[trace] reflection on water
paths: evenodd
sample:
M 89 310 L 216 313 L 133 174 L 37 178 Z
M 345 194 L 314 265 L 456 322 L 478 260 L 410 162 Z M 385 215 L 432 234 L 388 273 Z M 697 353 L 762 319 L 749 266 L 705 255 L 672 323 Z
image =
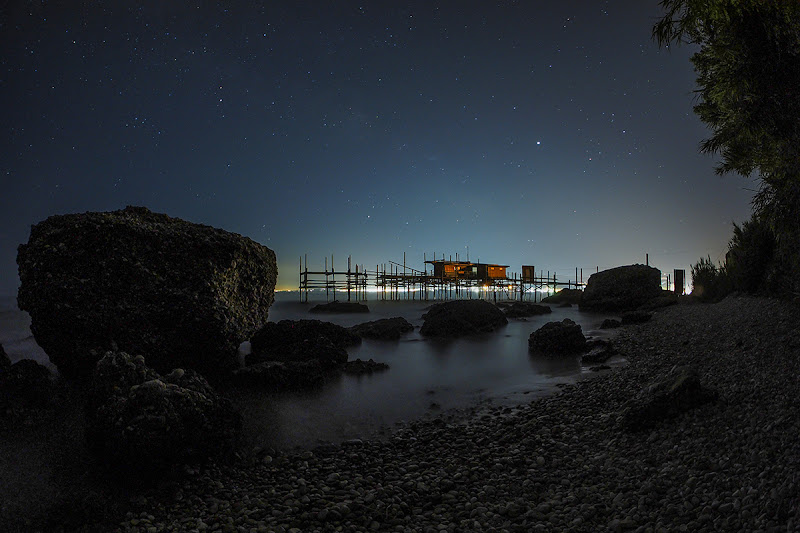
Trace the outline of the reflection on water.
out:
M 579 357 L 553 358 L 529 354 L 527 342 L 530 333 L 549 321 L 571 318 L 581 325 L 586 335 L 601 336 L 596 329 L 605 316 L 581 313 L 575 308 L 553 308 L 553 313 L 524 320 L 516 319 L 495 333 L 455 340 L 425 339 L 418 331 L 423 315 L 432 302 L 406 301 L 367 301 L 371 313 L 319 315 L 307 312 L 314 305 L 283 300 L 279 297 L 270 311 L 270 320 L 311 318 L 324 320 L 347 326 L 375 319 L 402 316 L 417 328 L 396 342 L 365 340 L 362 345 L 348 349 L 350 359 L 372 359 L 390 364 L 388 371 L 362 376 L 340 376 L 319 390 L 276 395 L 252 391 L 238 391 L 236 401 L 244 410 L 248 438 L 252 444 L 271 447 L 311 446 L 323 442 L 378 436 L 398 423 L 451 409 L 465 409 L 484 402 L 513 405 L 528 401 L 537 395 L 551 391 L 556 383 L 574 381 L 582 372 Z
M 371 438 L 389 430 L 397 423 L 452 409 L 466 409 L 485 402 L 510 405 L 526 402 L 537 395 L 551 391 L 556 383 L 574 381 L 583 371 L 578 357 L 552 358 L 529 354 L 527 344 L 529 334 L 549 321 L 570 318 L 582 326 L 586 336 L 600 336 L 604 333 L 596 329 L 606 316 L 582 313 L 575 308 L 553 308 L 552 314 L 511 321 L 497 332 L 464 339 L 449 340 L 425 339 L 418 332 L 424 312 L 433 302 L 405 301 L 367 301 L 371 313 L 322 315 L 307 313 L 314 303 L 299 303 L 296 295 L 278 295 L 270 311 L 270 321 L 307 318 L 324 320 L 347 326 L 375 319 L 402 316 L 417 327 L 399 341 L 389 342 L 365 340 L 362 345 L 348 349 L 350 358 L 372 359 L 389 364 L 390 370 L 363 376 L 343 375 L 332 379 L 318 390 L 278 394 L 252 390 L 227 391 L 243 414 L 246 440 L 251 445 L 281 448 L 297 446 L 310 447 L 322 442 L 336 442 L 352 438 Z M 50 365 L 48 358 L 30 335 L 30 319 L 27 313 L 9 309 L 9 304 L 0 313 L 0 341 L 13 361 L 26 357 Z

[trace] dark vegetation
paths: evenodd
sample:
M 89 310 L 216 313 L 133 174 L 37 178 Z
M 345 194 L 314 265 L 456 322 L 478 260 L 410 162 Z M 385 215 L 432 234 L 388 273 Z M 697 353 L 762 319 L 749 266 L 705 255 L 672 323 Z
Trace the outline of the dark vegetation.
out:
M 734 232 L 724 264 L 715 265 L 709 259 L 701 259 L 692 269 L 693 283 L 701 289 L 701 299 L 717 299 L 732 291 L 797 296 L 800 292 L 800 280 L 792 274 L 800 269 L 800 89 L 800 5 L 796 2 L 731 2 L 723 0 L 662 0 L 665 16 L 653 27 L 653 37 L 662 45 L 690 43 L 700 47 L 691 58 L 697 73 L 697 101 L 694 111 L 713 133 L 699 145 L 702 152 L 721 155 L 721 161 L 715 170 L 719 174 L 731 172 L 756 178 L 759 187 L 753 200 L 753 217 L 741 226 L 734 225 Z

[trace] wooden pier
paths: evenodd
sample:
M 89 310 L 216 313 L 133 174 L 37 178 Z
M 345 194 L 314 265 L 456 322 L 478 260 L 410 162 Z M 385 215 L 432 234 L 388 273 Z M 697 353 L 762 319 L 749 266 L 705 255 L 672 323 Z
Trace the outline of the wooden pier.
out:
M 582 268 L 575 268 L 575 279 L 559 280 L 555 272 L 540 270 L 537 276 L 535 266 L 523 264 L 521 273 L 507 274 L 507 265 L 476 263 L 442 258 L 429 260 L 423 257 L 423 271 L 407 265 L 404 253 L 403 264 L 390 261 L 370 271 L 362 265 L 354 265 L 350 256 L 347 260 L 347 269 L 337 271 L 334 266 L 334 256 L 330 257 L 330 270 L 326 256 L 323 271 L 308 271 L 307 255 L 300 258 L 300 300 L 307 302 L 309 292 L 325 290 L 326 301 L 346 296 L 347 301 L 367 301 L 368 293 L 372 292 L 376 300 L 423 300 L 478 299 L 536 301 L 563 288 L 580 289 L 584 288 Z

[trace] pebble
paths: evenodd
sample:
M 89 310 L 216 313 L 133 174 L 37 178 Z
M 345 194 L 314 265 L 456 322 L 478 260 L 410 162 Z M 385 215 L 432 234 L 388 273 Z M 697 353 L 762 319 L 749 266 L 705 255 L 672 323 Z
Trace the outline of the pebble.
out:
M 512 410 L 490 408 L 460 422 L 439 418 L 402 423 L 386 440 L 355 440 L 319 455 L 305 451 L 264 456 L 257 464 L 207 465 L 182 484 L 183 499 L 163 501 L 155 491 L 135 504 L 147 515 L 130 514 L 117 530 L 124 532 L 180 531 L 190 527 L 202 531 L 409 531 L 437 533 L 447 531 L 634 531 L 645 533 L 680 531 L 794 531 L 800 517 L 798 506 L 800 459 L 795 438 L 800 432 L 800 396 L 796 379 L 800 372 L 800 348 L 795 331 L 800 312 L 793 304 L 763 298 L 731 297 L 717 304 L 677 305 L 656 312 L 650 322 L 618 329 L 613 343 L 629 363 Z M 626 433 L 615 424 L 626 401 L 675 365 L 693 365 L 704 384 L 718 391 L 722 400 L 667 421 L 645 433 Z

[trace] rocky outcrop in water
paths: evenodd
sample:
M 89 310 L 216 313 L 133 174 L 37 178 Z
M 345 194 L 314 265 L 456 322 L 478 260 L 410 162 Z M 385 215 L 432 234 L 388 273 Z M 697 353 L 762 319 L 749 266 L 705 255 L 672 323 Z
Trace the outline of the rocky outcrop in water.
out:
M 367 305 L 356 302 L 344 302 L 335 301 L 324 304 L 320 304 L 316 305 L 309 310 L 310 313 L 368 313 L 369 309 Z
M 291 361 L 287 362 L 275 361 L 265 361 L 247 366 L 234 371 L 233 376 L 234 382 L 241 385 L 251 386 L 270 391 L 281 391 L 314 388 L 322 386 L 326 380 L 326 369 L 320 361 L 315 359 L 304 361 Z
M 662 295 L 661 282 L 661 274 L 659 270 L 648 266 L 638 264 L 614 268 L 591 275 L 589 279 L 580 302 L 580 310 L 603 311 L 622 311 L 633 310 L 649 301 Z
M 583 295 L 583 291 L 579 289 L 573 289 L 565 288 L 550 296 L 546 297 L 541 300 L 541 303 L 554 304 L 579 304 Z
M 146 367 L 144 359 L 123 353 L 108 353 L 98 362 L 93 387 L 93 402 L 90 406 L 87 439 L 90 448 L 104 465 L 116 471 L 136 476 L 154 474 L 183 464 L 201 461 L 232 449 L 241 424 L 239 416 L 228 401 L 215 392 L 203 377 L 192 370 L 175 369 L 163 377 Z
M 438 337 L 456 337 L 481 333 L 492 332 L 507 324 L 508 320 L 500 309 L 494 305 L 484 300 L 459 300 L 434 304 L 423 316 L 424 322 L 420 332 L 423 336 Z
M 366 361 L 359 359 L 349 361 L 343 365 L 342 370 L 345 373 L 355 375 L 371 374 L 375 372 L 387 370 L 389 369 L 389 365 L 385 363 L 377 362 L 370 358 Z
M 501 307 L 506 317 L 511 318 L 520 318 L 553 313 L 550 307 L 545 305 L 541 305 L 529 302 L 518 302 L 514 301 Z
M 269 322 L 251 337 L 252 353 L 246 357 L 246 366 L 268 361 L 292 362 L 318 360 L 326 369 L 346 362 L 348 357 L 346 347 L 361 343 L 360 337 L 346 328 L 332 323 L 315 320 L 283 320 L 279 322 Z
M 31 328 L 36 340 L 63 374 L 70 376 L 89 376 L 102 353 L 114 349 L 145 355 L 150 366 L 162 372 L 178 367 L 193 368 L 213 377 L 236 367 L 238 346 L 266 323 L 277 274 L 275 252 L 241 235 L 159 214 L 140 207 L 129 207 L 121 211 L 53 216 L 32 227 L 28 243 L 20 246 L 17 259 L 21 284 L 18 295 L 19 308 L 31 314 Z
M 665 420 L 677 417 L 686 412 L 697 407 L 716 400 L 718 396 L 717 392 L 709 389 L 702 385 L 696 372 L 690 366 L 676 366 L 667 374 L 647 387 L 635 398 L 625 406 L 619 420 L 621 427 L 627 430 L 633 431 L 651 428 Z
M 350 331 L 363 338 L 382 340 L 397 340 L 404 334 L 414 330 L 413 325 L 404 318 L 400 317 L 392 317 L 394 318 L 381 319 L 363 323 L 351 327 Z
M 581 326 L 569 319 L 565 319 L 560 322 L 549 322 L 531 334 L 528 341 L 529 349 L 533 352 L 540 353 L 546 355 L 564 355 L 581 353 L 586 350 L 586 340 L 582 332 Z

